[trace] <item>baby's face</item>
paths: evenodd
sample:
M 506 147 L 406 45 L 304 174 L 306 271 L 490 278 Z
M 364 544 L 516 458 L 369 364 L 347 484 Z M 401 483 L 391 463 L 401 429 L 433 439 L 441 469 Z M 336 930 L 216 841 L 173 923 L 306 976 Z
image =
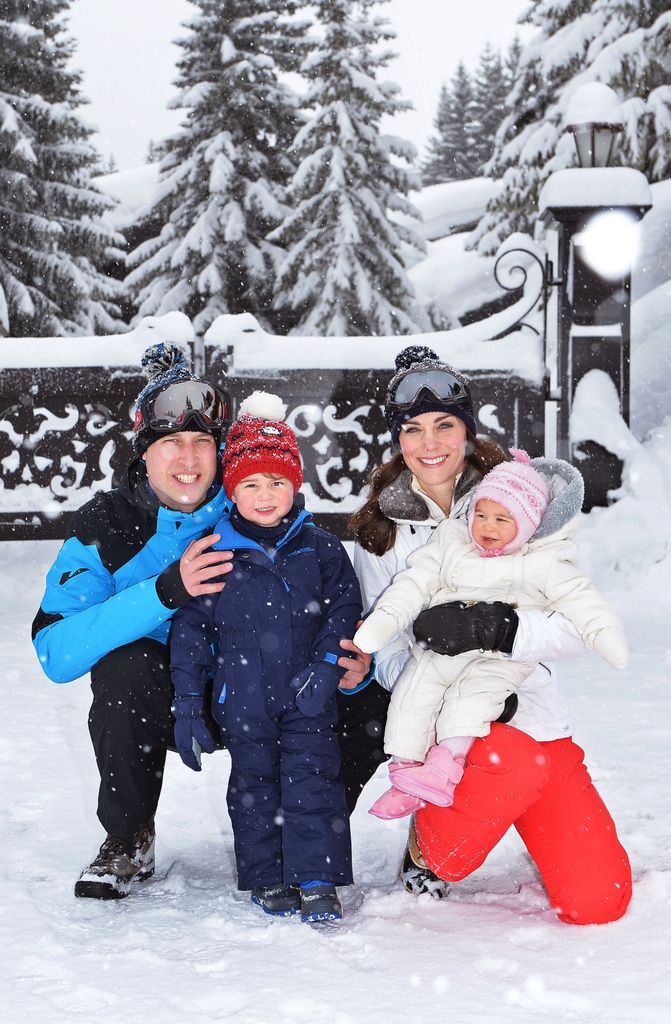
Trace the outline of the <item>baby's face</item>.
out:
M 481 499 L 477 502 L 471 531 L 472 539 L 485 550 L 501 549 L 513 541 L 517 533 L 517 526 L 509 511 L 502 505 L 490 499 Z

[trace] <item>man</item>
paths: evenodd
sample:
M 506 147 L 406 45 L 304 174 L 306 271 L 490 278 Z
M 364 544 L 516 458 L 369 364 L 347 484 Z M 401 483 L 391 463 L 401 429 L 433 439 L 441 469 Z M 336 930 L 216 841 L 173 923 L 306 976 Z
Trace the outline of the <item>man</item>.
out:
M 173 611 L 195 595 L 220 592 L 224 585 L 220 577 L 230 570 L 230 553 L 209 551 L 215 538 L 207 535 L 226 507 L 217 455 L 222 431 L 229 418 L 228 395 L 191 374 L 178 348 L 161 344 L 148 349 L 142 362 L 152 376 L 138 398 L 133 439 L 135 453 L 118 488 L 96 496 L 76 513 L 70 533 L 48 575 L 44 599 L 33 624 L 33 642 L 46 675 L 56 682 L 67 682 L 90 671 L 93 700 L 88 723 L 100 775 L 98 815 L 107 835 L 96 858 L 83 872 L 75 887 L 76 896 L 112 899 L 127 895 L 134 880 L 150 877 L 154 870 L 154 816 L 160 792 L 167 747 L 172 735 L 170 676 L 165 644 Z
M 228 395 L 192 374 L 178 348 L 160 343 L 147 350 L 142 362 L 151 379 L 138 397 L 133 436 L 134 455 L 118 488 L 96 496 L 76 513 L 70 533 L 47 577 L 45 595 L 33 625 L 33 642 L 46 675 L 55 682 L 68 682 L 90 671 L 93 700 L 88 722 L 100 776 L 98 816 L 107 834 L 94 861 L 85 868 L 75 886 L 75 896 L 104 899 L 127 897 L 133 883 L 150 877 L 154 870 L 154 816 L 159 798 L 166 755 L 174 724 L 171 714 L 172 689 L 165 645 L 174 611 L 195 596 L 221 592 L 232 553 L 209 550 L 218 537 L 209 533 L 226 508 L 218 449 L 230 416 Z M 366 670 L 343 656 L 342 667 L 351 666 L 342 683 L 356 687 Z

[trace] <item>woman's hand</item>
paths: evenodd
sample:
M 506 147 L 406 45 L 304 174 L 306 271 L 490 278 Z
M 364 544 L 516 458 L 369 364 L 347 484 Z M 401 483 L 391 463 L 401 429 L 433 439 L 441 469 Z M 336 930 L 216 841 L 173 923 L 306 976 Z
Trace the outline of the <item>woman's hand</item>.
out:
M 415 638 L 422 645 L 438 654 L 452 656 L 474 650 L 490 650 L 511 653 L 519 622 L 517 614 L 511 605 L 497 601 L 492 603 L 480 602 L 469 604 L 462 602 L 453 602 L 435 606 L 420 613 L 413 626 Z
M 369 674 L 372 660 L 372 656 L 363 652 L 350 639 L 342 639 L 339 646 L 346 651 L 351 652 L 351 656 L 344 656 L 338 659 L 338 666 L 347 669 L 339 684 L 339 689 L 348 690 L 355 689 Z M 361 625 L 363 620 L 359 620 L 357 628 Z

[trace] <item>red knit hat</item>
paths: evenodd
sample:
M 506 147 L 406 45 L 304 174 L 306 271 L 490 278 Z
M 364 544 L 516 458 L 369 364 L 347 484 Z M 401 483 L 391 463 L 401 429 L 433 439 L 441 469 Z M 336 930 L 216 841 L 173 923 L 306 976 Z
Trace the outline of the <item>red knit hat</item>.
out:
M 530 456 L 522 450 L 510 449 L 515 461 L 501 463 L 488 472 L 474 490 L 469 507 L 468 522 L 471 537 L 477 502 L 482 499 L 491 499 L 506 508 L 516 523 L 517 533 L 511 542 L 497 550 L 486 550 L 477 545 L 486 556 L 512 553 L 520 548 L 531 538 L 538 528 L 549 500 L 549 488 L 543 476 L 530 465 Z
M 226 493 L 230 500 L 240 480 L 257 473 L 275 473 L 286 477 L 292 482 L 295 492 L 299 490 L 303 479 L 299 449 L 295 433 L 284 421 L 286 407 L 278 396 L 260 391 L 255 391 L 241 404 L 237 420 L 229 429 L 222 458 L 223 480 Z

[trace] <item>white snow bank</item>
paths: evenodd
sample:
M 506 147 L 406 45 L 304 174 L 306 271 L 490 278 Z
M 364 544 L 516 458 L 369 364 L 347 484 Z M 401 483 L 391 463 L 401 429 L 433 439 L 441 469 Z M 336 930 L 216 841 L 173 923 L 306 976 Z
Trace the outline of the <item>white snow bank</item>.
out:
M 589 564 L 589 571 L 610 588 L 638 588 L 643 595 L 647 586 L 646 577 L 649 572 L 660 583 L 671 578 L 671 417 L 666 418 L 643 443 L 636 439 L 620 415 L 618 397 L 611 378 L 600 370 L 591 370 L 577 385 L 571 416 L 570 436 L 573 443 L 591 439 L 622 459 L 624 464 L 622 486 L 610 496 L 617 501 L 610 507 L 592 509 L 577 537 Z M 671 613 L 671 590 L 667 583 L 649 597 L 662 603 Z
M 470 234 L 458 233 L 429 243 L 427 256 L 409 270 L 409 276 L 420 302 L 427 305 L 432 303 L 446 316 L 461 317 L 466 313 L 500 297 L 502 291 L 493 278 L 494 257 L 482 257 L 475 252 L 464 249 Z
M 183 312 L 173 311 L 160 316 L 145 316 L 135 329 L 121 335 L 84 337 L 0 339 L 0 369 L 18 368 L 63 367 L 140 366 L 140 361 L 145 349 L 156 342 L 173 342 L 179 345 L 185 345 L 194 340 L 194 329 L 190 320 Z
M 117 201 L 119 205 L 106 214 L 106 219 L 116 228 L 122 230 L 133 224 L 139 212 L 150 203 L 157 187 L 159 175 L 159 163 L 153 163 L 97 177 L 93 179 L 95 185 L 104 193 Z
M 427 186 L 419 191 L 411 193 L 409 199 L 422 216 L 422 223 L 418 225 L 416 220 L 403 215 L 393 218 L 410 225 L 429 241 L 439 239 L 474 225 L 484 213 L 487 203 L 497 195 L 501 187 L 500 181 L 482 177 L 458 181 L 441 183 Z
M 643 174 L 633 168 L 611 167 L 607 168 L 570 168 L 557 171 L 550 176 L 541 189 L 539 200 L 539 212 L 555 208 L 628 207 L 648 207 L 652 205 L 652 195 L 649 183 Z
M 638 257 L 632 273 L 632 298 L 634 302 L 664 283 L 668 285 L 671 280 L 671 180 L 668 179 L 651 185 L 654 206 L 643 217 L 640 227 L 640 244 Z
M 669 331 L 671 322 L 671 280 L 666 280 L 637 301 L 632 307 L 631 386 L 631 426 L 638 437 L 645 437 L 671 410 L 671 348 Z

